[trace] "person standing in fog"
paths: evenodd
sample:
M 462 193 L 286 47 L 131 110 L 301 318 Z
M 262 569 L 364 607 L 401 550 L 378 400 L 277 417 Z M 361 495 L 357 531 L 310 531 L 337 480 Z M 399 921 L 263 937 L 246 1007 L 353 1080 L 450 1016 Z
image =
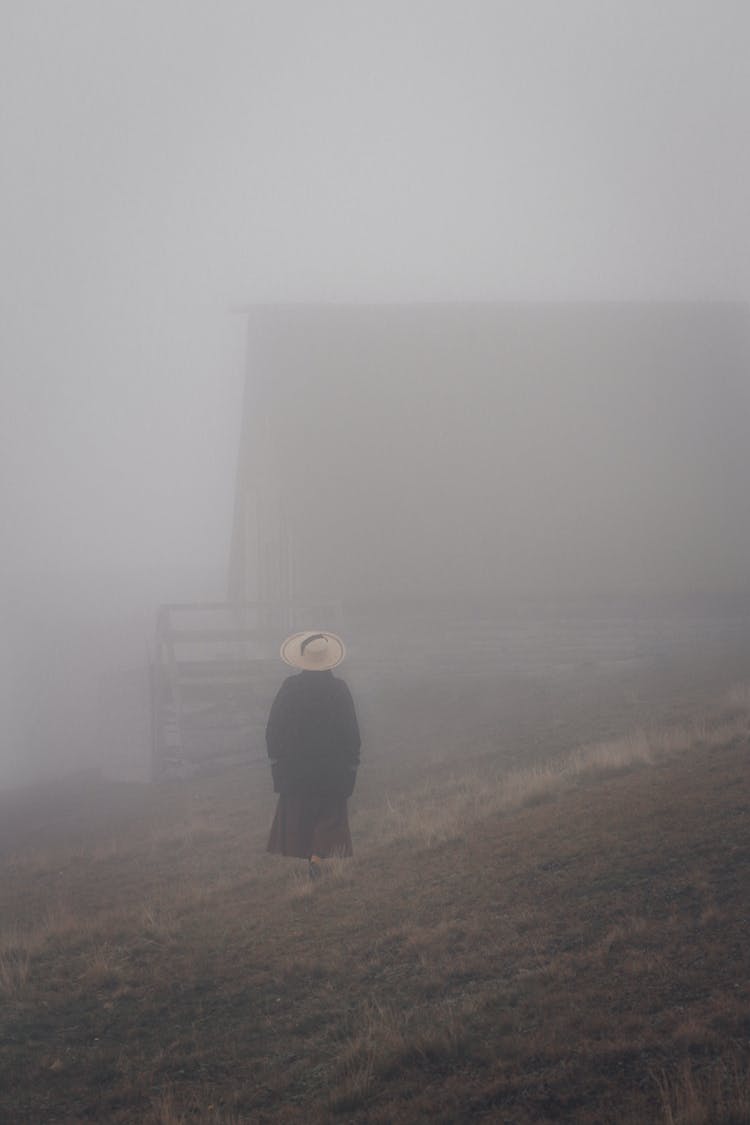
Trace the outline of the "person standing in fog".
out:
M 353 792 L 360 755 L 361 738 L 354 703 L 347 684 L 331 671 L 344 660 L 345 649 L 340 637 L 328 632 L 303 632 L 292 635 L 281 645 L 281 658 L 299 672 L 283 681 L 271 707 L 265 735 L 275 791 L 279 796 L 267 848 L 270 853 L 308 859 L 310 878 L 320 877 L 322 859 L 333 856 L 351 856 L 353 852 L 346 803 Z

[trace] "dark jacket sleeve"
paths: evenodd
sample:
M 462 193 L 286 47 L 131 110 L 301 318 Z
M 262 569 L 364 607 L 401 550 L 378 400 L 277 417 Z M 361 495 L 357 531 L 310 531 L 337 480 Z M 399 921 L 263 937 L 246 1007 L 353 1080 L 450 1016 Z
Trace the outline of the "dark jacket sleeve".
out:
M 270 760 L 275 793 L 280 793 L 284 789 L 285 771 L 284 759 L 291 742 L 292 717 L 290 713 L 291 702 L 287 679 L 282 684 L 274 699 L 270 710 L 266 728 L 266 741 L 267 753 Z
M 346 683 L 341 680 L 341 744 L 346 771 L 342 779 L 342 795 L 348 798 L 352 795 L 355 785 L 357 770 L 360 760 L 361 736 L 352 695 Z

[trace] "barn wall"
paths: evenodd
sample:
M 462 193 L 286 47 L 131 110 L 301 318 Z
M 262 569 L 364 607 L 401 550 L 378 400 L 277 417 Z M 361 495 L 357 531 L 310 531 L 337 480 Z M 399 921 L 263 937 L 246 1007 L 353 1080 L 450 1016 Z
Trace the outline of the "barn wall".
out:
M 248 398 L 233 559 L 246 593 L 364 602 L 425 598 L 510 598 L 534 592 L 552 596 L 590 591 L 651 593 L 730 588 L 746 582 L 744 560 L 750 552 L 750 534 L 743 496 L 749 462 L 743 435 L 749 415 L 747 312 L 736 306 L 582 306 L 302 308 L 259 310 L 251 316 L 248 355 Z M 256 552 L 247 547 L 254 531 L 260 536 Z M 241 529 L 244 533 L 244 557 L 239 561 Z

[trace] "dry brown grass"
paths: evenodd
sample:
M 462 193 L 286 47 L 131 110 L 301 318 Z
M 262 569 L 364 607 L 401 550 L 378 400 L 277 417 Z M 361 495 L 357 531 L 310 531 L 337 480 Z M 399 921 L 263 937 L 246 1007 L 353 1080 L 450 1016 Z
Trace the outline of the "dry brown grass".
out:
M 226 1112 L 203 1099 L 194 1099 L 185 1107 L 173 1090 L 159 1095 L 152 1104 L 152 1108 L 143 1121 L 143 1125 L 196 1125 L 196 1121 L 203 1125 L 243 1125 L 243 1119 L 232 1112 Z
M 340 1115 L 364 1109 L 378 1084 L 389 1080 L 403 1068 L 416 1064 L 443 1065 L 472 1055 L 468 1044 L 467 1025 L 476 1006 L 472 1001 L 443 1001 L 405 1010 L 402 1006 L 386 1006 L 369 999 L 356 1014 L 353 1033 L 337 1051 L 332 1071 L 336 1087 L 329 1100 L 330 1110 Z
M 748 1121 L 746 1047 L 750 980 L 742 890 L 750 876 L 749 787 L 746 768 L 749 709 L 738 694 L 709 718 L 594 744 L 530 770 L 455 769 L 453 775 L 354 811 L 355 860 L 332 859 L 322 880 L 309 882 L 306 866 L 262 854 L 271 800 L 236 779 L 194 783 L 176 796 L 168 789 L 149 824 L 138 809 L 132 823 L 68 848 L 36 842 L 1 865 L 2 892 L 16 919 L 0 936 L 0 1064 L 10 1080 L 0 1095 L 0 1117 L 25 1125 L 57 1120 L 168 1125 L 323 1122 L 499 1121 L 632 1122 L 674 1125 Z
M 701 1065 L 685 1060 L 674 1074 L 669 1074 L 663 1069 L 653 1076 L 658 1091 L 663 1125 L 746 1125 L 750 1120 L 750 1071 L 747 1060 L 733 1052 L 729 1057 Z
M 429 847 L 461 836 L 471 824 L 488 816 L 505 813 L 557 797 L 581 779 L 610 774 L 656 763 L 698 747 L 719 748 L 750 737 L 750 687 L 744 685 L 733 689 L 725 698 L 725 706 L 731 715 L 646 730 L 640 729 L 627 736 L 583 746 L 560 758 L 531 768 L 506 773 L 490 769 L 467 771 L 437 783 L 428 783 L 386 801 L 386 815 L 378 820 L 377 843 L 404 839 Z
M 23 992 L 29 977 L 31 966 L 31 949 L 26 945 L 20 942 L 10 942 L 6 939 L 3 943 L 4 948 L 0 952 L 0 993 L 7 997 L 17 996 Z

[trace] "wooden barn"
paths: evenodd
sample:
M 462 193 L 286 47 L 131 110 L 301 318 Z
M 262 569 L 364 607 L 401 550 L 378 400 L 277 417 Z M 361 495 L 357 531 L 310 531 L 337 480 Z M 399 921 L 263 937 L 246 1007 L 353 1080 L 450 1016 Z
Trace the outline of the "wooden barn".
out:
M 638 592 L 721 582 L 734 561 L 710 556 L 733 466 L 731 460 L 746 418 L 750 318 L 744 305 L 503 305 L 341 306 L 262 308 L 249 312 L 246 391 L 229 580 L 229 599 L 288 603 L 327 600 L 353 605 L 476 597 L 490 602 L 530 594 Z M 663 533 L 674 524 L 674 539 Z
M 435 638 L 463 629 L 462 651 L 488 658 L 487 621 L 530 601 L 647 596 L 732 587 L 749 544 L 745 528 L 730 527 L 745 486 L 736 466 L 744 457 L 750 322 L 746 306 L 731 304 L 581 304 L 505 305 L 478 304 L 263 306 L 248 310 L 246 383 L 226 605 L 164 609 L 160 616 L 155 698 L 155 759 L 164 764 L 174 743 L 181 755 L 234 754 L 258 739 L 279 643 L 288 630 L 313 626 L 344 629 L 360 665 L 392 667 L 394 647 L 410 665 L 445 652 Z

